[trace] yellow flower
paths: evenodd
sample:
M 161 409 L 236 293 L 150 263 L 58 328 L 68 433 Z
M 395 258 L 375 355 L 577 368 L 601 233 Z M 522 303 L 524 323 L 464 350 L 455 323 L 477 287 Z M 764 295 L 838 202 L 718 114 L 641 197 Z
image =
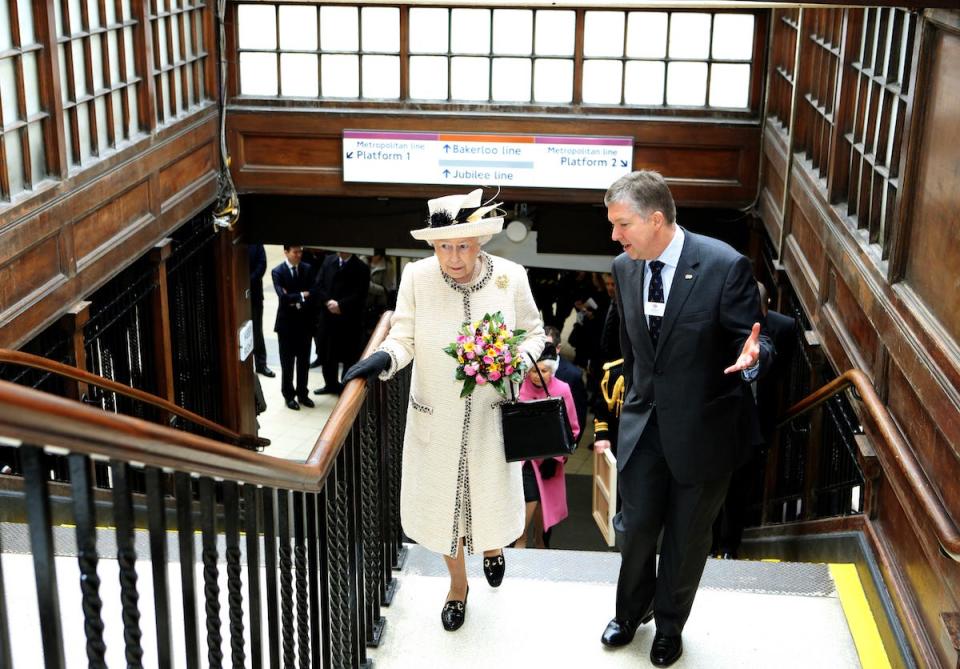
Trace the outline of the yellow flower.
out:
M 457 358 L 459 363 L 461 363 L 461 364 L 465 362 L 465 360 L 463 356 L 458 356 Z
M 473 350 L 474 348 L 474 343 L 472 342 L 465 342 L 463 345 L 464 350 L 469 352 Z

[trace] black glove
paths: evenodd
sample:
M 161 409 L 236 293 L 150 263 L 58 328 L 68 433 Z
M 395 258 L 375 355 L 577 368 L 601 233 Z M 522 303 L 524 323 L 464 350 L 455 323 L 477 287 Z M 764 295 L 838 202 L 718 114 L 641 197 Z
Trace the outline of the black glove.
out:
M 553 458 L 549 458 L 542 461 L 539 466 L 540 475 L 542 480 L 548 480 L 556 474 L 558 462 Z
M 390 355 L 384 351 L 377 351 L 367 357 L 361 360 L 350 367 L 344 374 L 341 381 L 344 385 L 355 378 L 359 378 L 368 379 L 379 374 L 390 367 L 391 361 Z

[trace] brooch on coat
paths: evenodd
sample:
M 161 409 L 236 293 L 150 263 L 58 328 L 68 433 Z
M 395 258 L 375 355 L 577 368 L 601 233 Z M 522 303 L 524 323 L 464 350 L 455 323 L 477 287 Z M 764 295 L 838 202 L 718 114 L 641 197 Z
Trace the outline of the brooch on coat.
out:
M 497 276 L 495 281 L 498 288 L 502 290 L 506 289 L 509 283 L 509 279 L 506 274 L 502 274 Z

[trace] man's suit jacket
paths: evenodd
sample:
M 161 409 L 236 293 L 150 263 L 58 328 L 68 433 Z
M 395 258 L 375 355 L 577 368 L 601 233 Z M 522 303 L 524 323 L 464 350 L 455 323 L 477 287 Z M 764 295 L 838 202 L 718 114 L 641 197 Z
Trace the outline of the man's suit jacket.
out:
M 282 336 L 291 335 L 309 336 L 313 330 L 313 309 L 314 301 L 312 293 L 310 299 L 303 300 L 301 292 L 313 290 L 312 283 L 313 279 L 312 268 L 308 263 L 302 262 L 298 265 L 296 280 L 285 261 L 272 269 L 272 280 L 279 300 L 274 331 Z
M 787 402 L 782 384 L 788 378 L 791 362 L 797 346 L 797 322 L 795 318 L 770 310 L 766 316 L 765 327 L 775 347 L 776 357 L 767 373 L 757 386 L 757 402 L 763 434 L 768 446 L 772 444 L 772 439 L 776 430 L 776 422 L 781 412 L 787 408 Z
M 316 278 L 315 293 L 318 308 L 325 318 L 332 315 L 324 306 L 329 299 L 337 300 L 340 308 L 342 321 L 360 324 L 363 313 L 369 288 L 370 274 L 369 267 L 355 255 L 351 255 L 340 267 L 340 257 L 336 254 L 332 254 L 324 259 Z
M 683 246 L 668 296 L 657 348 L 653 347 L 645 317 L 643 288 L 645 264 L 622 253 L 613 263 L 620 313 L 620 334 L 627 391 L 619 428 L 618 468 L 623 470 L 655 407 L 660 440 L 667 466 L 678 481 L 688 485 L 718 478 L 731 472 L 748 457 L 751 446 L 762 441 L 750 387 L 739 373 L 725 374 L 722 370 L 735 363 L 754 323 L 762 321 L 758 293 L 748 260 L 725 243 L 686 231 Z M 772 360 L 773 352 L 769 338 L 761 334 L 760 374 Z

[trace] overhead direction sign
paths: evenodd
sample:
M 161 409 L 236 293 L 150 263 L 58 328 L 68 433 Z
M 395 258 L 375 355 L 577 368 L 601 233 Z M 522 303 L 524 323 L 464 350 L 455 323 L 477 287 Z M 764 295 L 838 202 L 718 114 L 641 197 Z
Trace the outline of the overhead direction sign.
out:
M 606 189 L 615 179 L 632 170 L 633 137 L 620 137 L 403 132 L 360 130 L 343 130 L 343 177 L 345 182 L 376 182 L 383 183 L 493 185 L 518 187 Z

